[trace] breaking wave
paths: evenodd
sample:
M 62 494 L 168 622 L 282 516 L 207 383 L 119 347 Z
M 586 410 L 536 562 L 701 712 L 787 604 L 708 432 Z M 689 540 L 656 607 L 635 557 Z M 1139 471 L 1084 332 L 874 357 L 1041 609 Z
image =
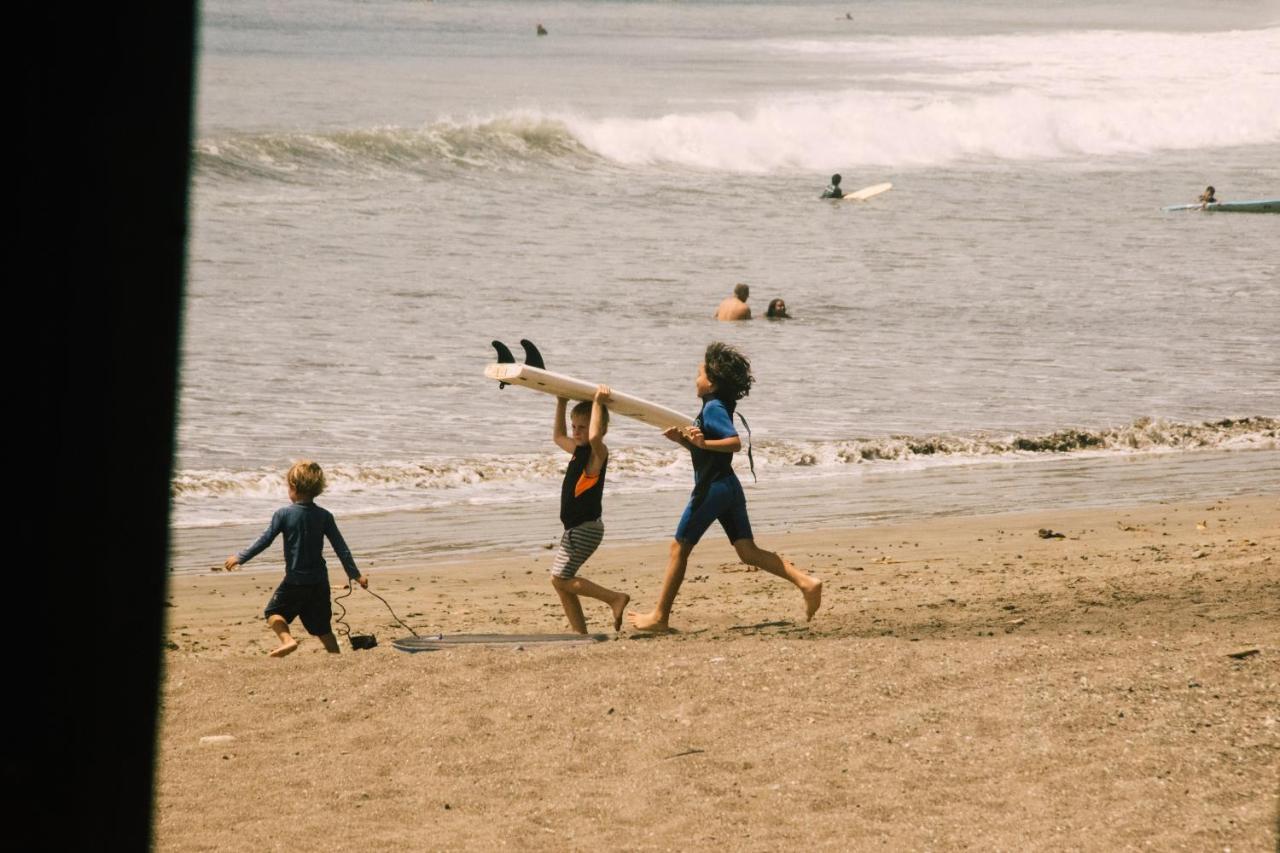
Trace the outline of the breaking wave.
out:
M 372 174 L 432 173 L 442 168 L 518 171 L 539 167 L 594 168 L 605 162 L 629 167 L 653 165 L 748 173 L 827 169 L 830 165 L 891 167 L 936 166 L 963 160 L 1025 160 L 1139 154 L 1144 152 L 1271 144 L 1280 141 L 1280 28 L 1253 31 L 1197 33 L 1072 32 L 956 38 L 869 38 L 846 41 L 762 41 L 743 48 L 817 64 L 814 89 L 802 93 L 744 95 L 732 108 L 678 112 L 654 116 L 592 115 L 532 108 L 464 119 L 442 118 L 415 129 L 389 127 L 327 132 L 258 133 L 202 139 L 195 148 L 197 169 L 211 175 L 289 180 L 314 170 Z
M 462 122 L 442 121 L 417 129 L 389 127 L 316 133 L 273 133 L 241 134 L 201 140 L 196 144 L 196 167 L 199 172 L 233 178 L 263 178 L 287 181 L 318 172 L 334 172 L 364 176 L 416 173 L 429 175 L 443 167 L 513 170 L 541 163 L 585 164 L 597 158 L 582 145 L 560 120 L 521 114 Z
M 887 471 L 944 465 L 1041 460 L 1066 455 L 1112 455 L 1229 450 L 1280 450 L 1280 418 L 1249 417 L 1192 424 L 1144 418 L 1123 426 L 1093 430 L 1068 429 L 1045 433 L 897 436 L 858 438 L 830 441 L 756 441 L 754 451 L 759 476 L 805 477 L 838 475 L 854 466 L 870 466 Z M 554 493 L 556 481 L 562 476 L 564 459 L 554 452 L 468 458 L 439 458 L 416 461 L 326 465 L 327 498 L 340 497 L 346 513 L 418 509 L 467 503 L 490 504 L 529 500 L 530 494 Z M 283 494 L 282 473 L 277 467 L 251 470 L 191 470 L 179 472 L 171 482 L 178 526 L 201 526 L 261 518 L 263 511 L 280 503 Z M 613 448 L 610 461 L 610 492 L 636 492 L 687 487 L 690 475 L 687 454 L 663 447 Z

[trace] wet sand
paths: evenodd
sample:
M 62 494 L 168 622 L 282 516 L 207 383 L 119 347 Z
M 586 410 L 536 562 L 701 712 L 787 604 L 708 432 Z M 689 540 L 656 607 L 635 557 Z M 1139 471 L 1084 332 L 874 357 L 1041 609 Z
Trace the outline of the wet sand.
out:
M 156 845 L 159 850 L 324 849 L 340 850 L 1001 849 L 1274 850 L 1280 821 L 1280 499 L 1269 497 L 947 519 L 909 525 L 772 535 L 762 530 L 761 541 L 825 580 L 824 608 L 806 625 L 800 593 L 783 581 L 741 565 L 714 531 L 694 554 L 672 621 L 678 633 L 655 638 L 628 632 L 599 645 L 462 648 L 408 655 L 391 648 L 390 639 L 406 635 L 378 600 L 358 590 L 346 601 L 353 630 L 379 636 L 377 649 L 331 656 L 297 626 L 300 650 L 283 660 L 266 656 L 275 643 L 260 614 L 280 574 L 244 572 L 172 575 L 157 785 Z M 568 625 L 546 576 L 549 552 L 449 562 L 365 565 L 373 588 L 419 633 L 561 633 Z M 631 594 L 633 608 L 652 608 L 665 559 L 666 541 L 600 550 L 582 575 Z M 592 631 L 608 631 L 607 607 L 584 603 Z M 1040 527 L 1066 536 L 1041 539 Z

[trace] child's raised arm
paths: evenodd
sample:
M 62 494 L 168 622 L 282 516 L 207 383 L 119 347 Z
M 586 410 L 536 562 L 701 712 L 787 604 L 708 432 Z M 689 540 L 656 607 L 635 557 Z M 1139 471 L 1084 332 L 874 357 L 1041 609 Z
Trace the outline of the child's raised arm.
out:
M 555 416 L 553 430 L 553 440 L 560 448 L 571 454 L 575 451 L 576 445 L 568 436 L 565 426 L 565 416 L 568 399 L 563 397 L 557 397 Z
M 608 451 L 603 439 L 608 427 L 608 411 L 605 404 L 611 400 L 611 392 L 607 385 L 600 384 L 597 388 L 593 400 L 588 432 L 588 438 L 592 451 L 585 473 L 589 476 L 597 476 L 607 457 Z

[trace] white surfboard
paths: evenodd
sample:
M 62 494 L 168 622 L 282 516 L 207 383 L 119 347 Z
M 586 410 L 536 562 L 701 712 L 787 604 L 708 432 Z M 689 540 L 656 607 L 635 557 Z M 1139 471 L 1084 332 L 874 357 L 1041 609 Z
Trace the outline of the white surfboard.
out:
M 487 378 L 511 385 L 518 385 L 548 394 L 580 401 L 593 399 L 598 383 L 583 380 L 520 363 L 493 363 L 486 366 L 484 373 Z M 611 389 L 612 402 L 607 405 L 611 413 L 630 417 L 664 430 L 673 426 L 689 426 L 694 419 L 680 412 L 647 400 Z
M 853 193 L 845 194 L 842 200 L 864 201 L 892 189 L 893 183 L 885 182 L 864 188 Z

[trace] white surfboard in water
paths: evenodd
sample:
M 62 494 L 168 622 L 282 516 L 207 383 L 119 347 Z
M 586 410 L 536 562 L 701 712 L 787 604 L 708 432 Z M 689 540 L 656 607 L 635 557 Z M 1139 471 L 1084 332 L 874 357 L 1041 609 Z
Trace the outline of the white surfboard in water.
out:
M 845 194 L 841 199 L 847 201 L 865 201 L 873 197 L 892 189 L 893 183 L 886 182 L 866 187 L 853 193 Z
M 513 363 L 492 363 L 484 368 L 486 378 L 510 385 L 517 385 L 555 396 L 581 401 L 593 400 L 598 384 L 525 364 Z M 687 426 L 693 424 L 693 419 L 680 412 L 661 405 L 611 388 L 611 402 L 607 404 L 609 411 L 614 414 L 630 417 L 663 430 L 673 426 Z

